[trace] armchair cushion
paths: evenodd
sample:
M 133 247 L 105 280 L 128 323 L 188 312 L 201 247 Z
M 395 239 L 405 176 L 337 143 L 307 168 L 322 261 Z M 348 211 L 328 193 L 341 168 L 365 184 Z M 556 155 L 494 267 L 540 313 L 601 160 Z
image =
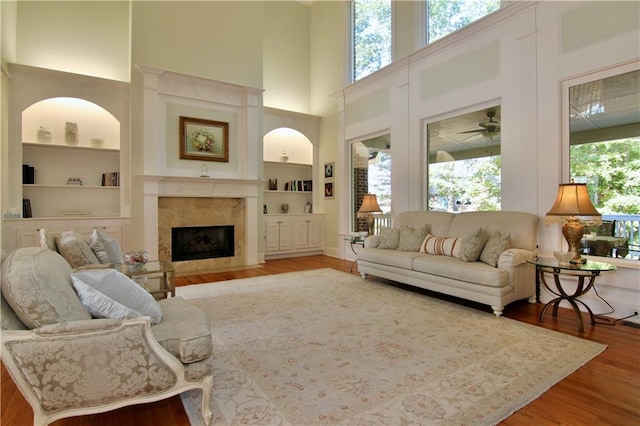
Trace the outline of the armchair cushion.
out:
M 64 231 L 56 237 L 56 246 L 60 254 L 68 261 L 72 268 L 76 268 L 82 266 L 90 264 L 99 264 L 100 262 L 85 240 L 83 236 L 74 231 Z
M 202 360 L 208 358 L 212 352 L 212 339 L 208 320 L 204 311 L 190 304 L 179 296 L 159 301 L 163 314 L 163 321 L 159 324 L 152 326 L 152 333 L 162 347 L 186 364 Z
M 90 238 L 89 246 L 99 260 L 101 264 L 116 263 L 123 263 L 123 255 L 120 247 L 118 241 L 96 228 L 95 227 Z
M 134 282 L 128 277 L 120 272 L 113 269 L 100 269 L 96 270 L 87 270 L 71 273 L 71 280 L 79 298 L 94 318 L 107 318 L 118 319 L 135 318 L 143 316 L 150 316 L 153 324 L 161 323 L 162 317 L 161 308 L 152 295 Z
M 19 248 L 10 254 L 2 264 L 2 294 L 17 316 L 24 325 L 30 328 L 36 328 L 44 325 L 77 320 L 92 319 L 78 298 L 72 286 L 70 277 L 71 269 L 69 265 L 61 255 L 53 251 L 37 247 Z

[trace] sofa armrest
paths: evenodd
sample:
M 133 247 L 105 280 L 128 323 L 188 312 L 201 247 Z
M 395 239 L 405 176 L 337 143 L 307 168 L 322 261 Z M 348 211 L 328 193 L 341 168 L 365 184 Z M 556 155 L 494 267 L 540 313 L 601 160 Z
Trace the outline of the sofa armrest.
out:
M 380 236 L 378 235 L 372 235 L 367 237 L 366 237 L 364 241 L 364 247 L 367 248 L 377 248 L 380 242 Z
M 518 300 L 526 298 L 532 299 L 536 295 L 535 274 L 535 266 L 527 261 L 534 259 L 534 254 L 531 250 L 513 248 L 504 251 L 500 256 L 497 268 L 507 271 L 509 276 L 508 281 L 508 285 L 514 289 L 514 300 Z
M 526 263 L 534 257 L 533 252 L 525 249 L 512 248 L 506 250 L 501 254 L 499 258 L 497 267 L 502 269 L 510 267 L 515 267 L 521 264 Z
M 94 407 L 121 405 L 125 399 L 150 397 L 171 390 L 185 373 L 182 364 L 159 345 L 151 333 L 149 317 L 124 320 L 84 320 L 46 326 L 39 329 L 18 331 L 4 330 L 2 334 L 2 360 L 16 384 L 32 407 L 36 417 L 47 417 L 64 410 L 89 410 Z

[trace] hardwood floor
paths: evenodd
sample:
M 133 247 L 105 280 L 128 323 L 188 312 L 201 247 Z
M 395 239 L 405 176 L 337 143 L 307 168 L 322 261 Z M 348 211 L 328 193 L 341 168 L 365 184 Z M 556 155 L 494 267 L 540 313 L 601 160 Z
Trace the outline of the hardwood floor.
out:
M 500 423 L 505 425 L 640 425 L 640 329 L 624 325 L 621 321 L 614 325 L 600 324 L 594 327 L 586 321 L 584 334 L 578 333 L 573 311 L 561 309 L 557 318 L 546 315 L 542 325 L 537 320 L 543 305 L 523 303 L 510 304 L 504 311 L 504 316 L 567 334 L 606 344 L 608 348 L 600 355 L 554 386 L 540 397 Z M 162 425 L 173 426 L 188 426 L 189 422 L 184 412 L 179 396 L 155 403 L 139 405 L 90 416 L 62 419 L 52 424 L 59 426 L 67 425 L 97 426 L 111 425 L 126 426 Z M 176 285 L 186 285 L 329 267 L 349 273 L 353 263 L 324 256 L 311 256 L 298 258 L 267 261 L 262 267 L 233 271 L 177 277 Z M 1 413 L 0 424 L 8 426 L 32 425 L 32 411 L 2 365 L 1 375 Z M 355 267 L 352 274 L 358 274 Z M 490 311 L 488 307 L 479 307 Z

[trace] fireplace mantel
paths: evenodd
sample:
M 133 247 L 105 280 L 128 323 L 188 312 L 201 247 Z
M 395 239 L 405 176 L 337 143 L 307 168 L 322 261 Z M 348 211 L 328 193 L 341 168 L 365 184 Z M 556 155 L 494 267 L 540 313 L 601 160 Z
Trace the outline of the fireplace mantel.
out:
M 262 137 L 260 119 L 262 89 L 237 85 L 148 66 L 137 63 L 136 68 L 142 75 L 141 95 L 142 121 L 138 130 L 141 136 L 140 155 L 133 157 L 138 174 L 135 178 L 135 187 L 132 195 L 136 221 L 133 225 L 133 238 L 148 250 L 151 257 L 157 258 L 159 250 L 158 229 L 158 200 L 164 198 L 182 198 L 237 199 L 243 199 L 244 209 L 243 219 L 245 226 L 244 260 L 247 266 L 258 264 L 259 220 L 262 210 L 258 203 L 263 185 L 259 177 L 259 165 L 262 161 Z M 230 149 L 228 161 L 208 164 L 211 177 L 199 177 L 202 163 L 179 158 L 179 146 L 175 141 L 179 134 L 178 119 L 182 116 L 200 117 L 227 122 L 229 126 Z
M 250 179 L 172 176 L 150 175 L 137 175 L 137 179 L 142 183 L 143 196 L 145 211 L 152 213 L 145 216 L 144 229 L 145 247 L 149 247 L 149 253 L 151 257 L 158 258 L 158 198 L 163 197 L 195 197 L 218 198 L 243 198 L 246 203 L 245 225 L 247 240 L 246 239 L 244 259 L 247 265 L 254 265 L 258 264 L 258 204 L 258 194 L 263 185 L 262 180 Z
M 143 190 L 145 195 L 169 196 L 190 197 L 226 197 L 235 198 L 258 197 L 258 191 L 262 188 L 264 181 L 255 179 L 223 178 L 172 176 L 148 175 L 138 175 L 137 177 L 143 184 Z

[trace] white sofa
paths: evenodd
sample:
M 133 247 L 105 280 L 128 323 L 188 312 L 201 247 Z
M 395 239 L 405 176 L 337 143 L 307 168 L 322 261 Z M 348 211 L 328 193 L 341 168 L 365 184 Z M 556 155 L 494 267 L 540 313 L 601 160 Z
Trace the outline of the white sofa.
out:
M 380 247 L 381 235 L 370 236 L 366 239 L 364 248 L 358 250 L 358 267 L 363 279 L 369 274 L 395 281 L 491 306 L 495 315 L 500 316 L 505 305 L 516 300 L 528 298 L 531 303 L 535 302 L 535 266 L 527 262 L 536 255 L 538 217 L 531 213 L 502 211 L 453 213 L 432 211 L 401 212 L 394 218 L 392 228 L 404 233 L 427 228 L 431 236 L 452 238 L 440 239 L 436 242 L 436 253 L 445 246 L 451 247 L 455 241 L 458 250 L 472 236 L 494 237 L 482 245 L 481 259 L 493 258 L 496 265 L 491 265 L 481 260 L 472 261 L 460 255 L 439 255 L 420 252 Z M 495 250 L 497 238 L 501 236 L 501 242 L 508 241 L 508 248 L 500 252 Z M 385 245 L 389 246 L 390 229 L 382 229 Z M 425 250 L 434 252 L 434 237 Z M 494 256 L 490 252 L 490 245 L 494 250 Z

